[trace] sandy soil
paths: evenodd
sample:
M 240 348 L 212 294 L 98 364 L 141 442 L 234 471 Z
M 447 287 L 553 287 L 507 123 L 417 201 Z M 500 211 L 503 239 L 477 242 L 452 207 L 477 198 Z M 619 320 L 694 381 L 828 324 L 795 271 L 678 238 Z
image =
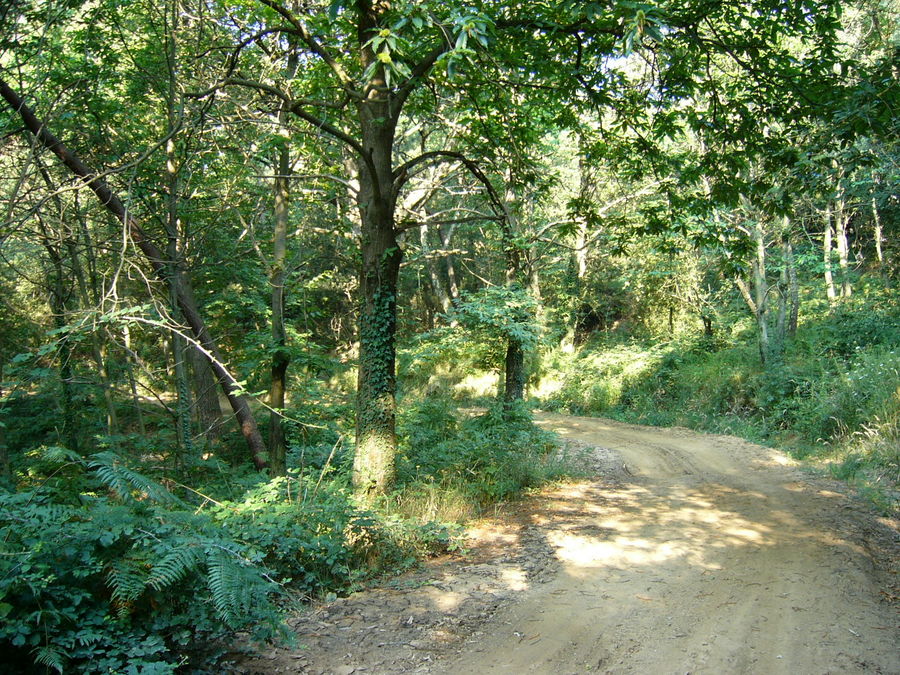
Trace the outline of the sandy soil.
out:
M 897 609 L 898 530 L 896 522 L 877 518 L 834 483 L 805 475 L 780 453 L 731 437 L 700 434 L 682 429 L 653 429 L 599 419 L 540 414 L 537 422 L 588 450 L 597 477 L 549 489 L 509 506 L 472 528 L 468 556 L 437 560 L 384 586 L 315 607 L 292 622 L 299 644 L 297 649 L 272 651 L 235 662 L 234 671 L 246 673 L 589 673 L 900 673 L 900 634 Z

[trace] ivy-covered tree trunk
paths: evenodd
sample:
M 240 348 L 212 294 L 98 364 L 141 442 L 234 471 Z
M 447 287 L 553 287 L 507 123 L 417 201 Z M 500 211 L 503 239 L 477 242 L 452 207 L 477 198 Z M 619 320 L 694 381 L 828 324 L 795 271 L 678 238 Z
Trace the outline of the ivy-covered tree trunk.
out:
M 53 246 L 45 241 L 45 247 L 51 259 L 53 270 L 50 276 L 49 303 L 53 316 L 55 329 L 59 335 L 57 353 L 61 391 L 61 402 L 63 423 L 62 428 L 62 440 L 70 450 L 81 452 L 80 436 L 77 432 L 77 409 L 74 396 L 72 363 L 73 359 L 73 351 L 70 333 L 67 329 L 67 294 L 62 260 Z
M 397 440 L 395 428 L 396 404 L 395 349 L 397 285 L 402 254 L 397 240 L 394 219 L 393 170 L 392 159 L 396 117 L 391 114 L 390 105 L 385 94 L 373 92 L 368 99 L 358 103 L 364 154 L 359 161 L 359 205 L 361 220 L 361 254 L 359 328 L 359 354 L 356 433 L 356 450 L 353 475 L 354 486 L 360 495 L 367 498 L 388 492 L 394 483 Z
M 269 393 L 269 404 L 272 409 L 269 427 L 270 470 L 273 475 L 284 475 L 286 471 L 286 441 L 282 422 L 287 386 L 287 371 L 290 363 L 284 319 L 284 298 L 287 231 L 288 223 L 288 173 L 290 166 L 288 146 L 284 143 L 279 147 L 274 184 L 274 203 L 273 261 L 270 275 L 272 316 L 271 320 L 272 348 L 271 379 Z

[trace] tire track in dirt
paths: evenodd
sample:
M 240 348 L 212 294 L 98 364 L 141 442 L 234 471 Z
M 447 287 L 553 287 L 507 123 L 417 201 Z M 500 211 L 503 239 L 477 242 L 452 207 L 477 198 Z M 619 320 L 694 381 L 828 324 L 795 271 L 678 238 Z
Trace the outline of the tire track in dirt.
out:
M 538 414 L 539 424 L 589 449 L 601 476 L 549 489 L 474 529 L 471 558 L 439 561 L 402 580 L 398 589 L 375 589 L 320 607 L 295 623 L 303 652 L 273 651 L 244 668 L 241 672 L 418 673 L 900 673 L 900 636 L 890 566 L 897 562 L 897 523 L 876 518 L 829 481 L 809 478 L 779 453 L 735 438 L 623 424 L 600 419 Z

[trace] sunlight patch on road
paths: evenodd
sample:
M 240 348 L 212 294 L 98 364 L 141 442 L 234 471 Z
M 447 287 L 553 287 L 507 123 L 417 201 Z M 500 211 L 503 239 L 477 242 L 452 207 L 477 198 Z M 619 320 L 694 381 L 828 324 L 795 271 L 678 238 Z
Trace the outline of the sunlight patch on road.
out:
M 519 568 L 515 569 L 507 569 L 502 571 L 500 577 L 509 590 L 520 591 L 524 591 L 528 589 L 529 585 L 527 581 L 527 573 L 522 569 Z
M 548 533 L 547 540 L 556 550 L 555 556 L 572 571 L 579 568 L 621 568 L 658 567 L 670 562 L 681 562 L 705 569 L 720 569 L 722 549 L 768 546 L 776 544 L 771 525 L 754 521 L 744 508 L 766 500 L 764 495 L 708 484 L 699 489 L 676 488 L 661 494 L 632 486 L 618 490 L 607 490 L 592 504 L 553 504 L 558 528 Z M 577 516 L 589 516 L 595 514 L 589 526 Z M 769 516 L 779 516 L 770 511 Z

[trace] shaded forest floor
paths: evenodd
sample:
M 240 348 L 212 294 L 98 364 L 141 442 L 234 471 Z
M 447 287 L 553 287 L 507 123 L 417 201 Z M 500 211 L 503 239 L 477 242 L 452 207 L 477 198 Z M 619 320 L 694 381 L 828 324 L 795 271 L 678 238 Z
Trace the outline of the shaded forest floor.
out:
M 232 659 L 233 673 L 560 673 L 845 672 L 900 673 L 897 601 L 900 554 L 897 521 L 875 516 L 836 482 L 810 477 L 780 453 L 736 438 L 623 424 L 601 419 L 539 414 L 537 422 L 590 452 L 593 478 L 553 487 L 506 507 L 471 528 L 468 555 L 434 560 L 413 572 L 347 598 L 317 605 L 291 620 L 298 646 Z

